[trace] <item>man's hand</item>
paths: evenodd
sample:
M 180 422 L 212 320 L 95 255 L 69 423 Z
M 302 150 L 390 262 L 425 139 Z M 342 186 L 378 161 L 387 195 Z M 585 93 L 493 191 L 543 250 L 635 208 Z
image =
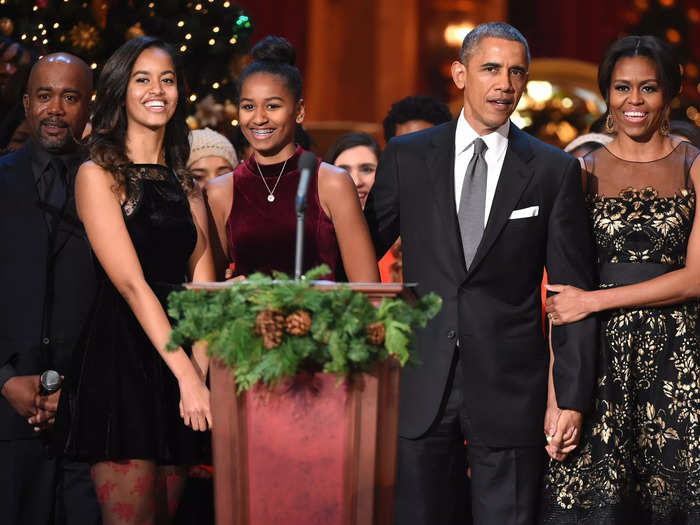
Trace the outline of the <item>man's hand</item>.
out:
M 35 431 L 39 431 L 48 429 L 54 423 L 60 395 L 60 389 L 52 394 L 47 396 L 36 395 L 34 400 L 36 409 L 37 409 L 36 414 L 29 418 L 28 421 L 33 426 Z
M 3 385 L 2 394 L 18 414 L 25 419 L 27 419 L 37 414 L 37 408 L 35 399 L 38 395 L 40 386 L 40 375 L 30 375 L 28 376 L 15 376 L 11 378 Z
M 563 461 L 569 453 L 575 449 L 578 444 L 580 439 L 582 420 L 582 413 L 567 409 L 561 411 L 557 423 L 555 432 L 551 440 L 546 447 L 548 454 L 553 458 L 559 461 Z

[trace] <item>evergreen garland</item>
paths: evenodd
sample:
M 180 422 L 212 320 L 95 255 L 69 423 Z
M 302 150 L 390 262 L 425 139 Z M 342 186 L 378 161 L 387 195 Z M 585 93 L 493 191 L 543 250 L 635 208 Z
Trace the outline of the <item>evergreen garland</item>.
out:
M 412 331 L 416 326 L 424 326 L 441 308 L 442 300 L 434 293 L 424 296 L 412 306 L 399 299 L 383 299 L 376 309 L 366 295 L 343 285 L 325 291 L 313 286 L 312 280 L 329 273 L 329 267 L 323 265 L 308 272 L 303 280 L 292 282 L 286 274 L 276 273 L 271 277 L 256 272 L 245 281 L 220 290 L 189 290 L 170 293 L 168 315 L 178 321 L 171 334 L 168 349 L 173 350 L 184 344 L 199 340 L 207 340 L 210 355 L 220 359 L 232 369 L 240 392 L 249 389 L 259 382 L 270 385 L 301 371 L 334 373 L 341 377 L 354 373 L 369 371 L 375 364 L 394 356 L 402 366 L 412 359 L 411 349 Z M 256 319 L 265 310 L 280 310 L 286 315 L 292 315 L 300 310 L 308 312 L 311 318 L 310 331 L 302 336 L 284 333 L 279 346 L 267 349 L 261 335 L 256 334 Z M 372 344 L 367 327 L 380 322 L 386 330 L 383 344 Z

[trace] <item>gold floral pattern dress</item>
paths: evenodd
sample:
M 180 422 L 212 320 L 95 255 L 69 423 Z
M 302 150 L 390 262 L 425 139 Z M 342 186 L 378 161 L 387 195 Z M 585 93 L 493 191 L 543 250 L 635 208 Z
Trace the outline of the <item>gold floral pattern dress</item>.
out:
M 679 525 L 700 524 L 700 349 L 697 332 L 698 300 L 681 304 L 659 307 L 628 308 L 605 312 L 600 315 L 602 338 L 595 395 L 591 411 L 585 415 L 580 446 L 563 462 L 550 460 L 545 477 L 542 524 L 569 524 Z M 613 287 L 645 281 L 684 266 L 688 241 L 695 212 L 696 197 L 689 175 L 690 167 L 700 151 L 686 142 L 680 142 L 668 156 L 652 162 L 641 163 L 624 161 L 603 148 L 587 154 L 585 183 L 599 263 L 600 287 Z

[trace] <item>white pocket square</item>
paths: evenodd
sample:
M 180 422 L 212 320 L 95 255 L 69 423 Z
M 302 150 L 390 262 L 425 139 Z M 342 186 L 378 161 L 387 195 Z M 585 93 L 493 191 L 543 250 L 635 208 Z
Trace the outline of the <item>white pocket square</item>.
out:
M 509 218 L 510 220 L 517 219 L 528 218 L 537 216 L 539 212 L 539 206 L 533 206 L 525 208 L 516 210 L 512 212 Z

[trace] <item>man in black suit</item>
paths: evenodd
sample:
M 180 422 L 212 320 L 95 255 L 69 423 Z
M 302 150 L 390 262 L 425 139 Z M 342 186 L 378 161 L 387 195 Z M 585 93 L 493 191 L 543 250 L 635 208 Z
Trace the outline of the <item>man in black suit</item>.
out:
M 47 369 L 65 372 L 85 321 L 95 292 L 95 277 L 90 247 L 76 214 L 72 183 L 82 155 L 78 144 L 89 115 L 89 105 L 92 88 L 92 72 L 80 58 L 63 53 L 46 56 L 32 68 L 23 102 L 32 138 L 23 148 L 0 159 L 0 287 L 5 297 L 0 303 L 0 502 L 1 522 L 6 525 L 97 524 L 101 519 L 88 465 L 50 458 L 46 447 L 60 392 L 46 396 L 40 392 L 40 374 Z
M 532 524 L 536 518 L 545 454 L 543 429 L 548 383 L 548 349 L 542 325 L 540 286 L 545 266 L 552 282 L 573 283 L 586 290 L 593 286 L 593 256 L 587 217 L 582 195 L 579 163 L 572 157 L 525 134 L 508 120 L 526 86 L 530 54 L 525 38 L 514 28 L 499 22 L 479 26 L 465 37 L 460 60 L 452 64 L 453 81 L 464 94 L 464 109 L 456 121 L 390 140 L 380 161 L 375 183 L 365 212 L 379 256 L 401 235 L 405 282 L 417 282 L 419 296 L 433 290 L 443 298 L 442 310 L 425 329 L 415 332 L 415 346 L 420 365 L 402 372 L 396 500 L 396 525 L 433 525 L 469 523 L 465 484 L 468 457 L 471 474 L 471 504 L 474 523 L 499 525 Z M 559 451 L 576 444 L 582 416 L 593 390 L 596 325 L 591 319 L 554 329 L 554 382 L 560 412 L 550 443 Z

